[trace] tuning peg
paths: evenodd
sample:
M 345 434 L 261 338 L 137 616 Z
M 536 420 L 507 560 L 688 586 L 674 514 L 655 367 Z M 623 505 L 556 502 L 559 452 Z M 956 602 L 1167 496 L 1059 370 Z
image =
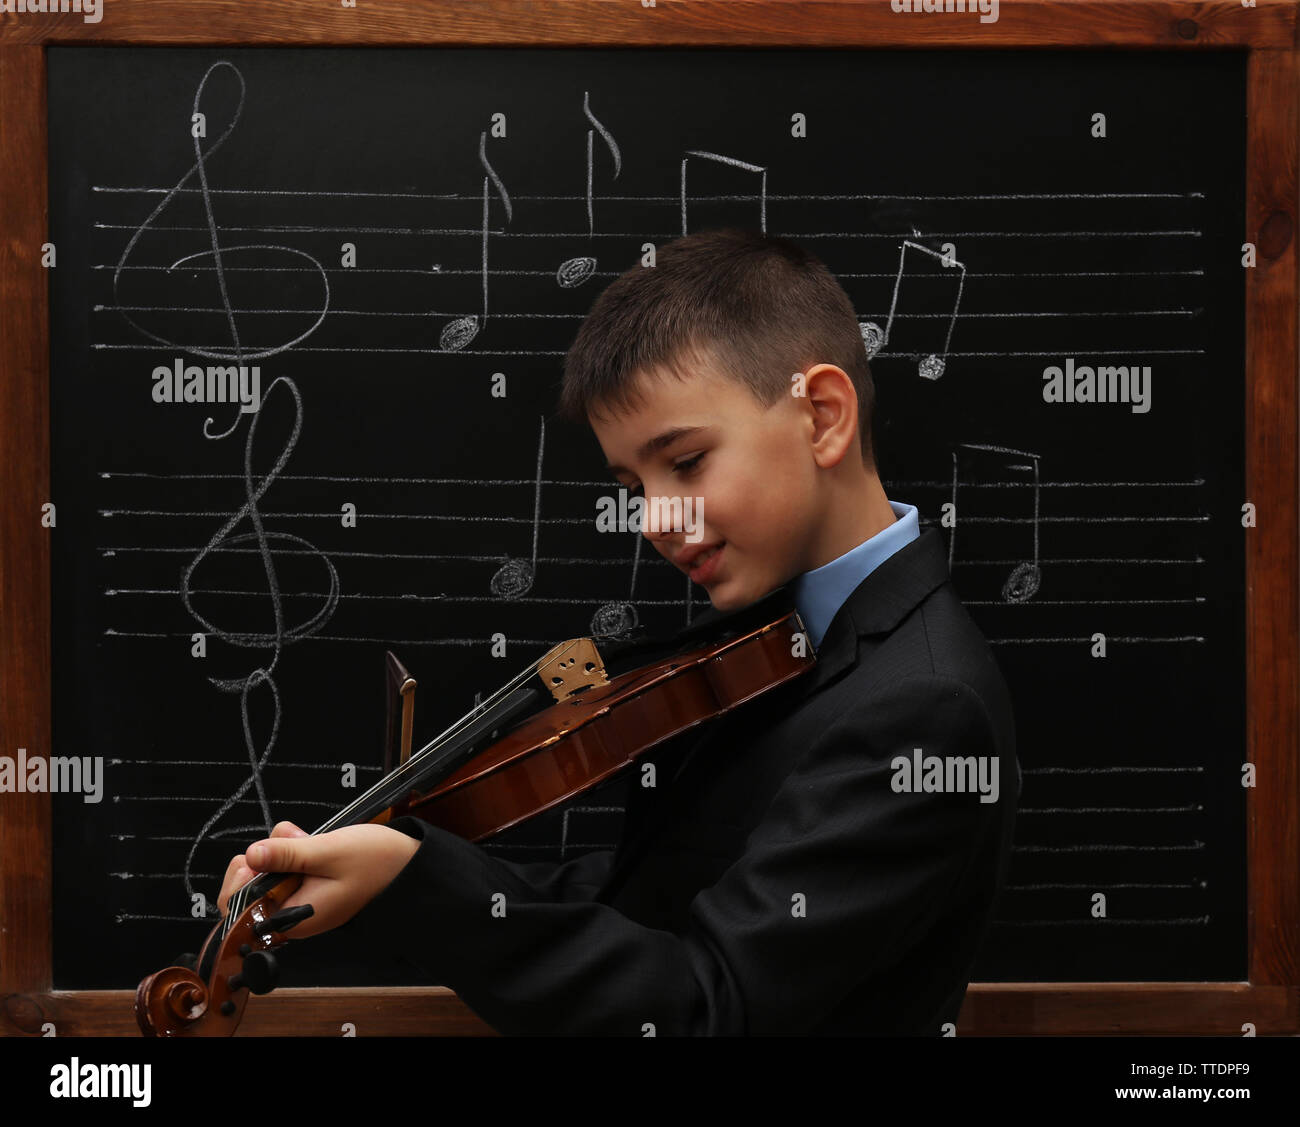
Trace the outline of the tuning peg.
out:
M 254 951 L 244 958 L 241 973 L 228 977 L 228 986 L 231 991 L 245 988 L 258 995 L 269 993 L 273 990 L 278 980 L 278 963 L 274 955 L 266 951 Z
M 195 953 L 187 952 L 179 955 L 174 959 L 172 965 L 186 968 L 192 971 L 197 971 L 198 959 Z
M 262 933 L 273 932 L 285 933 L 296 925 L 314 914 L 314 908 L 310 905 L 301 905 L 291 908 L 285 909 L 269 917 L 261 927 Z

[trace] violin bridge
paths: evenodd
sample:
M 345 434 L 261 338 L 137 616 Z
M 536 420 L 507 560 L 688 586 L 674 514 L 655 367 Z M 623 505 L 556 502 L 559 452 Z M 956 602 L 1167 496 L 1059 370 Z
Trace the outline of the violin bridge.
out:
M 591 638 L 583 637 L 560 642 L 537 661 L 536 668 L 537 674 L 557 701 L 562 701 L 575 692 L 592 686 L 609 684 L 609 680 L 600 654 Z

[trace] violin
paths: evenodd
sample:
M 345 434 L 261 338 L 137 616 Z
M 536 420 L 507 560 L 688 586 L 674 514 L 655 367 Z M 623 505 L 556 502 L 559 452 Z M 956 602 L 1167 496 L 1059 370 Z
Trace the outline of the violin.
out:
M 624 771 L 646 750 L 804 674 L 817 658 L 787 587 L 780 588 L 745 608 L 702 621 L 667 639 L 641 636 L 610 640 L 582 637 L 563 640 L 419 751 L 409 754 L 413 681 L 389 653 L 390 683 L 404 700 L 402 761 L 380 781 L 314 831 L 313 835 L 364 822 L 383 824 L 409 814 L 477 843 L 516 825 Z M 145 1036 L 229 1036 L 239 1024 L 250 993 L 269 993 L 279 976 L 276 949 L 287 944 L 286 932 L 313 913 L 310 905 L 280 909 L 302 884 L 302 874 L 261 873 L 230 896 L 225 916 L 213 927 L 200 952 L 143 978 L 136 990 L 134 1009 Z M 390 738 L 395 728 L 390 711 L 387 730 Z

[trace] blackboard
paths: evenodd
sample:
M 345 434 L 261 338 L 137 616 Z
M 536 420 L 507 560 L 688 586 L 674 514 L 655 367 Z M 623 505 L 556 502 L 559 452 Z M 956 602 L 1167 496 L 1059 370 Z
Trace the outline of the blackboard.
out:
M 1032 981 L 1237 980 L 1245 978 L 1243 399 L 1244 61 L 1236 54 L 631 50 L 49 49 L 53 497 L 53 754 L 105 757 L 103 802 L 54 795 L 54 981 L 58 989 L 128 987 L 206 934 L 190 893 L 214 898 L 226 859 L 262 831 L 263 811 L 311 827 L 356 794 L 340 785 L 350 762 L 361 786 L 379 776 L 382 652 L 393 648 L 418 678 L 416 744 L 425 742 L 556 640 L 632 619 L 660 630 L 689 622 L 708 600 L 634 537 L 594 531 L 595 499 L 615 492 L 593 437 L 552 417 L 563 354 L 601 285 L 683 230 L 748 225 L 796 239 L 819 254 L 848 290 L 873 349 L 885 489 L 936 524 L 955 500 L 958 523 L 948 529 L 955 586 L 991 643 L 1013 691 L 1025 785 L 1009 884 L 975 979 Z M 490 846 L 515 861 L 568 855 L 617 840 L 622 798 L 613 786 Z M 153 401 L 157 366 L 230 364 L 259 364 L 263 408 Z M 399 983 L 408 972 L 324 935 L 285 958 L 285 985 Z M 1067 364 L 1151 367 L 1150 403 L 1045 403 L 1044 368 Z M 260 547 L 274 560 L 282 622 L 272 677 L 247 692 L 247 737 L 236 685 L 270 662 L 277 625 Z M 250 474 L 262 541 L 246 507 L 245 454 L 255 424 Z M 191 123 L 196 109 L 205 115 L 201 177 Z M 192 657 L 193 634 L 208 633 L 206 658 Z

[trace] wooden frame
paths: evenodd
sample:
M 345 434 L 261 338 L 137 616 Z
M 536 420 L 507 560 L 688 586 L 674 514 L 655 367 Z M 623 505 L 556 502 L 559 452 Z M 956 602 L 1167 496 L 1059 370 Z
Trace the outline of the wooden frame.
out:
M 80 15 L 0 15 L 0 432 L 5 490 L 0 512 L 0 747 L 51 755 L 51 600 L 49 531 L 41 526 L 41 506 L 51 499 L 48 280 L 39 260 L 47 229 L 46 45 L 288 45 L 852 47 L 999 49 L 1066 48 L 1172 50 L 1227 49 L 1247 51 L 1247 215 L 1242 240 L 1256 243 L 1259 260 L 1246 282 L 1246 495 L 1258 512 L 1246 546 L 1247 747 L 1259 784 L 1247 793 L 1249 961 L 1244 983 L 982 983 L 971 985 L 958 1027 L 964 1034 L 1240 1034 L 1248 1023 L 1260 1034 L 1300 1033 L 1300 747 L 1300 495 L 1297 454 L 1300 300 L 1297 273 L 1297 0 L 1075 0 L 1001 0 L 998 21 L 978 26 L 970 18 L 896 15 L 886 0 L 519 0 L 364 0 L 354 9 L 312 0 L 105 0 L 102 21 L 87 24 Z M 0 812 L 0 1033 L 40 1035 L 43 1022 L 55 1022 L 59 1035 L 136 1034 L 131 991 L 53 991 L 52 977 L 50 800 L 47 794 L 6 794 Z M 366 1034 L 463 1034 L 492 1032 L 445 988 L 361 989 L 281 990 L 249 1007 L 240 1032 L 338 1035 L 343 1014 Z

